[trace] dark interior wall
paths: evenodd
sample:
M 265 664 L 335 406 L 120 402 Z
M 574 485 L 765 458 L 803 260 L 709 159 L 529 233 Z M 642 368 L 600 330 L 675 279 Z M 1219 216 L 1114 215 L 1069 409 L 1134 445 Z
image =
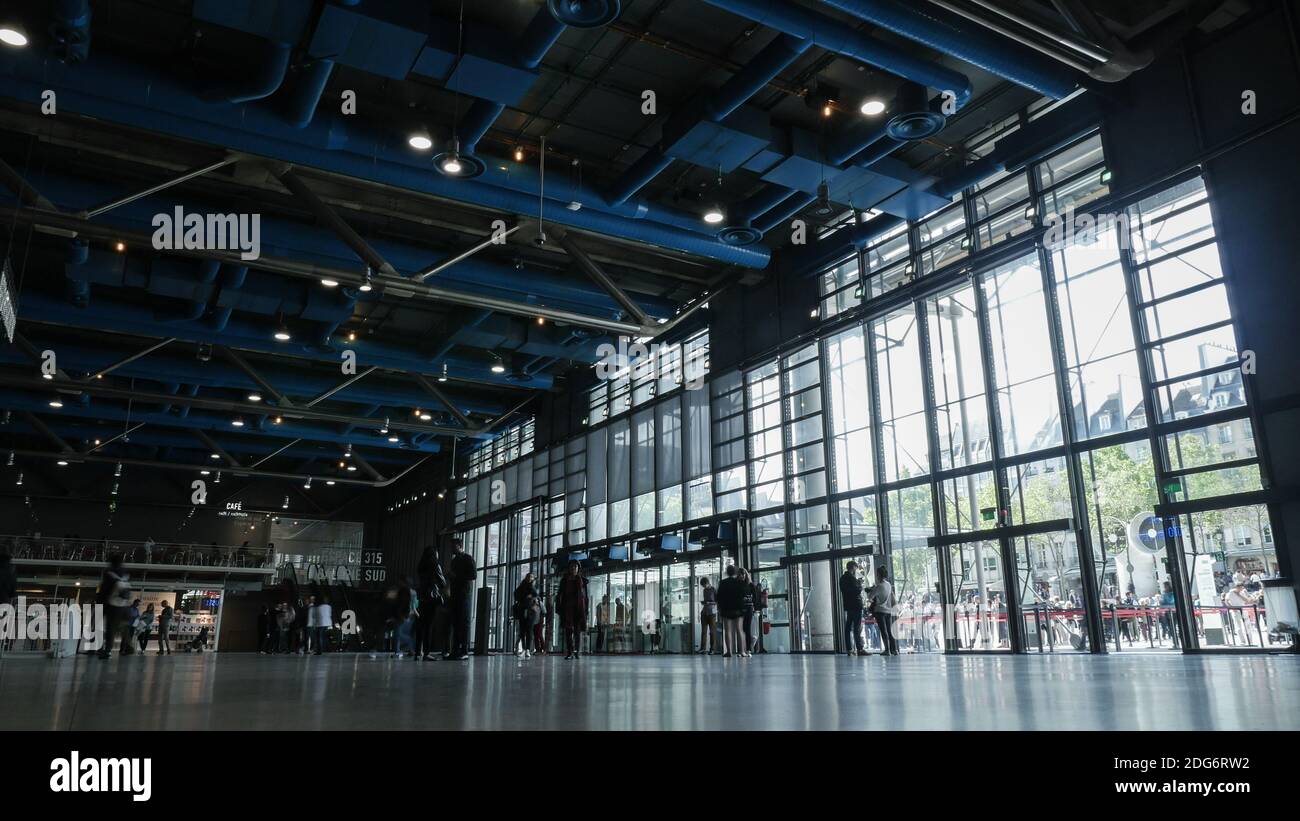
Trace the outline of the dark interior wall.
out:
M 1244 376 L 1260 425 L 1258 437 L 1277 502 L 1269 506 L 1283 565 L 1294 580 L 1300 573 L 1300 346 L 1297 342 L 1295 306 L 1300 305 L 1300 283 L 1293 249 L 1300 193 L 1300 69 L 1296 44 L 1300 3 L 1290 0 L 1269 5 L 1266 12 L 1212 37 L 1189 41 L 1108 94 L 1105 130 L 1107 156 L 1117 190 L 1132 191 L 1199 162 L 1205 172 L 1241 351 L 1254 352 L 1257 373 Z M 1242 94 L 1248 90 L 1256 93 L 1257 112 L 1244 114 Z
M 38 533 L 49 536 L 75 535 L 86 540 L 142 541 L 151 537 L 159 543 L 174 542 L 204 544 L 239 545 L 247 540 L 252 547 L 265 547 L 267 530 L 261 515 L 246 518 L 221 517 L 216 509 L 196 509 L 192 516 L 190 507 L 154 505 L 132 502 L 118 504 L 118 509 L 110 514 L 107 502 L 31 497 L 29 508 L 24 496 L 0 496 L 0 534 L 28 535 Z
M 770 353 L 774 348 L 814 329 L 819 321 L 811 315 L 819 308 L 818 282 L 814 276 L 779 275 L 773 270 L 758 284 L 736 286 L 710 300 L 710 373 L 720 374 L 762 355 Z

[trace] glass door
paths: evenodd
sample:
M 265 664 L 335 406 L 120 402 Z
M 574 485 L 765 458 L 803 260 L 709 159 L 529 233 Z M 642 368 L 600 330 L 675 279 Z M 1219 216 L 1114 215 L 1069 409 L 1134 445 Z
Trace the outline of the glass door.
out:
M 674 563 L 664 567 L 664 603 L 660 629 L 661 635 L 660 651 L 670 653 L 690 653 L 692 649 L 693 625 L 694 578 L 690 563 Z
M 792 651 L 800 652 L 833 652 L 835 648 L 836 618 L 834 603 L 834 577 L 830 560 L 820 560 L 787 562 L 791 628 L 793 643 Z
M 953 543 L 946 548 L 950 582 L 948 603 L 951 607 L 951 628 L 946 637 L 948 649 L 971 651 L 1011 651 L 1008 625 L 1007 592 L 999 543 L 990 539 Z

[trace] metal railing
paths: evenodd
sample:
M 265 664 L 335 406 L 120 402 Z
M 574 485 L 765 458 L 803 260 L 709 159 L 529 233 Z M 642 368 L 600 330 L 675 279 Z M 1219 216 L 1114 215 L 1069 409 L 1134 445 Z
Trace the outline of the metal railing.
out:
M 110 540 L 99 541 L 59 538 L 0 535 L 0 550 L 19 560 L 67 562 L 106 563 L 111 555 L 120 555 L 124 562 L 138 564 L 260 568 L 270 567 L 275 553 L 268 548 L 221 545 L 203 546 L 191 543 L 174 543 Z

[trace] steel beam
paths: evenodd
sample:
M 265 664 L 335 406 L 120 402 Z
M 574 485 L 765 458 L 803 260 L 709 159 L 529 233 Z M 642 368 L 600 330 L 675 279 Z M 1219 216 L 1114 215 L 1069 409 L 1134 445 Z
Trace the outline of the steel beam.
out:
M 26 179 L 0 158 L 0 180 L 17 194 L 21 202 L 25 205 L 55 210 L 55 206 L 38 191 L 26 181 Z
M 312 407 L 362 379 L 372 373 L 379 369 L 378 366 L 372 366 L 352 376 L 308 401 L 301 406 L 308 408 Z
M 275 399 L 278 407 L 287 409 L 295 407 L 293 402 L 289 398 L 261 376 L 240 354 L 228 347 L 223 347 L 223 351 L 227 358 L 265 391 Z
M 532 394 L 517 404 L 513 407 L 486 424 L 481 430 L 485 432 L 489 432 L 505 421 L 511 416 L 519 411 L 535 398 L 538 394 Z
M 242 466 L 238 460 L 230 454 L 204 431 L 200 429 L 194 429 L 192 431 L 199 440 L 213 452 L 220 456 L 227 464 L 230 468 L 241 468 Z
M 650 326 L 654 323 L 641 307 L 623 290 L 621 286 L 591 259 L 582 249 L 578 247 L 567 233 L 552 226 L 552 232 L 560 245 L 588 276 L 624 309 L 640 326 Z
M 631 336 L 654 336 L 661 332 L 660 326 L 643 326 L 633 323 L 430 285 L 399 276 L 380 274 L 371 278 L 372 286 L 395 296 L 425 299 L 441 303 L 485 309 L 500 313 L 531 318 L 542 317 L 551 321 Z M 25 225 L 75 233 L 80 236 L 110 242 L 121 241 L 138 247 L 151 247 L 152 239 L 148 233 L 119 230 L 77 217 L 47 210 L 0 206 L 0 219 L 15 225 Z M 262 255 L 256 262 L 257 269 L 317 281 L 323 278 L 333 279 L 345 285 L 359 286 L 366 280 L 362 272 L 285 258 Z M 211 259 L 234 265 L 247 265 L 238 251 L 173 249 L 169 254 L 198 259 Z
M 354 449 L 351 457 L 356 464 L 376 481 L 382 481 L 386 478 L 380 473 L 363 457 Z
M 87 380 L 100 378 L 123 366 L 139 359 L 173 342 L 177 338 L 165 338 L 165 339 L 137 353 L 131 355 L 93 374 L 86 377 Z
M 23 414 L 29 423 L 55 444 L 64 455 L 77 455 L 78 452 L 44 423 L 41 419 L 34 414 L 28 412 Z
M 37 391 L 47 391 L 61 388 L 74 393 L 80 392 L 106 398 L 155 404 L 175 404 L 254 417 L 271 414 L 295 419 L 356 426 L 368 429 L 377 429 L 383 424 L 372 418 L 306 408 L 268 409 L 265 405 L 204 397 L 145 392 L 119 388 L 101 384 L 52 382 L 0 374 L 0 387 Z M 389 428 L 408 432 L 435 435 L 474 436 L 478 431 L 459 428 L 389 420 Z
M 84 453 L 90 454 L 95 452 L 120 439 L 129 438 L 129 434 L 145 426 L 147 424 L 142 422 L 137 424 L 118 434 L 93 446 Z
M 21 333 L 15 332 L 13 341 L 26 356 L 30 359 L 39 367 L 44 363 L 40 351 Z M 58 379 L 73 381 L 71 377 L 64 371 L 56 366 L 56 370 L 55 374 Z
M 493 245 L 501 244 L 499 240 L 519 230 L 522 225 L 517 223 L 504 231 L 499 237 L 495 233 L 488 238 L 472 246 L 461 253 L 414 274 L 412 278 L 423 283 L 445 270 Z
M 276 176 L 294 196 L 302 200 L 311 212 L 342 239 L 373 270 L 389 276 L 397 276 L 397 271 L 362 237 L 327 204 L 290 168 L 275 169 Z
M 282 447 L 253 463 L 251 467 L 257 467 L 288 449 L 298 444 L 304 440 L 301 439 L 294 439 Z
M 427 392 L 439 402 L 467 429 L 474 429 L 473 423 L 446 395 L 423 375 L 418 373 L 410 374 L 417 383 L 421 385 Z
M 143 467 L 182 471 L 196 473 L 202 470 L 212 470 L 211 465 L 199 465 L 163 462 L 154 460 L 100 456 L 91 454 L 74 455 L 76 461 L 100 464 L 121 464 L 125 466 Z M 400 479 L 428 460 L 426 456 L 394 476 L 380 481 L 349 478 L 345 476 L 330 475 L 328 478 L 338 484 L 342 484 L 376 488 L 387 487 Z M 246 468 L 238 468 L 228 472 L 239 477 L 268 478 L 299 481 L 305 478 L 303 474 L 287 473 Z M 51 459 L 60 457 L 64 454 L 15 448 L 14 453 L 18 456 L 33 459 Z
M 231 154 L 219 161 L 184 173 L 178 177 L 166 181 L 139 192 L 113 200 L 88 210 L 82 211 L 80 215 L 87 219 L 91 219 L 116 208 L 136 201 L 234 163 L 241 158 L 237 155 Z

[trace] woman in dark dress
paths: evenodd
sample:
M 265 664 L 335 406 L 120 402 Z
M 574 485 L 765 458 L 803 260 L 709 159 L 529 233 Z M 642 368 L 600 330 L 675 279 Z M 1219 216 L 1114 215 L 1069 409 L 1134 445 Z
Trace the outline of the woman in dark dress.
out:
M 576 560 L 570 560 L 565 574 L 560 580 L 557 598 L 557 608 L 561 618 L 565 641 L 566 659 L 575 659 L 580 657 L 580 638 L 586 624 L 587 616 L 587 580 L 581 575 L 579 564 Z

